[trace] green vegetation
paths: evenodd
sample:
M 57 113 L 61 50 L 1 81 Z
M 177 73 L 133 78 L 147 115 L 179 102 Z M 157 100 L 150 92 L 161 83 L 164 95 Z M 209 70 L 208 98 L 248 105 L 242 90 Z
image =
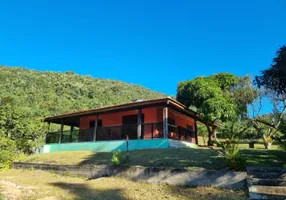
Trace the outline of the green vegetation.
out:
M 121 165 L 127 163 L 129 160 L 129 156 L 127 156 L 127 154 L 120 151 L 115 151 L 117 152 L 113 152 L 111 162 L 112 160 L 113 165 Z
M 253 102 L 256 97 L 256 92 L 253 86 L 252 86 L 250 77 L 238 77 L 232 74 L 228 73 L 220 73 L 207 77 L 198 77 L 192 80 L 185 81 L 179 83 L 177 91 L 177 100 L 189 107 L 196 108 L 199 113 L 201 113 L 203 118 L 210 123 L 206 124 L 206 126 L 209 136 L 208 145 L 210 146 L 212 143 L 212 137 L 216 138 L 216 132 L 217 126 L 215 126 L 215 123 L 220 123 L 228 121 L 233 121 L 237 120 L 239 116 L 242 117 L 246 115 L 247 111 L 247 105 Z
M 11 164 L 16 157 L 17 151 L 16 145 L 14 141 L 8 138 L 2 137 L 0 135 L 0 164 L 3 166 L 0 166 L 0 169 L 5 169 L 9 168 Z
M 220 148 L 222 149 L 221 154 L 225 159 L 227 165 L 233 170 L 243 170 L 245 167 L 245 160 L 242 158 L 239 147 L 239 140 L 244 133 L 244 132 L 248 130 L 249 128 L 248 124 L 245 124 L 241 122 L 239 123 L 232 122 L 232 123 L 225 124 L 225 125 L 221 130 L 221 134 L 225 139 L 222 140 L 218 139 L 215 141 Z
M 221 149 L 213 149 L 205 148 L 195 149 L 184 148 L 180 149 L 162 149 L 138 150 L 129 152 L 129 162 L 124 165 L 133 166 L 160 167 L 183 168 L 191 170 L 199 168 L 202 168 L 214 170 L 224 169 L 228 167 L 225 162 L 224 158 L 219 153 Z M 88 151 L 78 151 L 76 152 L 59 152 L 36 155 L 29 156 L 24 160 L 25 162 L 57 164 L 79 165 L 90 164 L 105 164 L 112 165 L 112 153 L 106 152 L 97 153 Z M 254 150 L 242 149 L 240 152 L 242 157 L 248 166 L 267 166 L 286 167 L 286 161 L 285 152 L 278 150 Z
M 252 118 L 252 122 L 254 127 L 260 135 L 262 135 L 264 140 L 265 146 L 268 150 L 271 146 L 273 141 L 277 139 L 282 143 L 282 147 L 286 146 L 286 140 L 282 140 L 281 138 L 286 137 L 285 126 L 286 99 L 286 46 L 284 45 L 276 51 L 276 55 L 273 59 L 272 63 L 268 69 L 262 71 L 260 76 L 255 76 L 255 82 L 264 95 L 271 98 L 270 99 L 273 107 L 273 111 L 265 116 L 260 114 L 261 106 L 257 108 L 259 109 Z M 260 99 L 260 106 L 262 101 L 262 100 Z
M 15 68 L 0 66 L 0 137 L 6 138 L 15 142 L 18 153 L 22 152 L 26 154 L 30 154 L 36 151 L 39 147 L 43 145 L 45 136 L 48 130 L 47 124 L 40 121 L 45 117 L 52 116 L 73 111 L 131 102 L 132 99 L 150 99 L 164 97 L 165 95 L 161 93 L 154 92 L 138 85 L 128 84 L 123 82 L 78 75 L 72 72 L 61 73 L 57 72 L 45 72 L 30 70 L 22 68 Z M 55 132 L 59 127 L 51 125 L 50 130 Z
M 58 200 L 56 199 L 70 200 L 74 199 L 81 200 L 95 199 L 130 200 L 159 200 L 163 199 L 182 200 L 190 200 L 194 199 L 210 200 L 214 199 L 227 200 L 242 200 L 247 198 L 243 191 L 237 191 L 218 189 L 207 187 L 190 188 L 184 187 L 179 187 L 164 185 L 155 185 L 139 182 L 135 182 L 119 178 L 102 178 L 94 180 L 86 180 L 82 178 L 63 176 L 42 171 L 34 170 L 33 171 L 9 170 L 10 171 L 0 172 L 0 179 L 3 180 L 0 184 L 3 189 L 2 194 L 9 199 L 19 199 L 23 200 L 34 199 L 45 199 Z

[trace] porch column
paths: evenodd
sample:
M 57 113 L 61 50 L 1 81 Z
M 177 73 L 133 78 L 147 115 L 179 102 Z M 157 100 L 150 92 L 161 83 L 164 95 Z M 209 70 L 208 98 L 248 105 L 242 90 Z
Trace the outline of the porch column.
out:
M 98 121 L 98 114 L 96 114 L 95 127 L 94 125 L 93 136 L 93 141 L 96 141 L 97 137 Z
M 195 132 L 195 137 L 197 146 L 198 144 L 198 139 L 197 126 L 197 120 L 195 119 L 194 123 L 195 127 L 194 126 L 195 131 L 194 129 Z
M 70 133 L 70 142 L 72 142 L 72 135 L 74 128 L 74 126 L 71 126 Z
M 168 109 L 166 106 L 163 110 L 163 132 L 164 138 L 168 138 Z
M 62 141 L 63 130 L 64 128 L 63 119 L 61 122 L 60 134 L 59 139 L 59 143 L 63 142 Z
M 138 115 L 137 120 L 137 138 L 140 139 L 141 139 L 142 133 L 142 108 L 140 108 L 138 109 L 138 113 L 137 117 Z
M 45 142 L 47 145 L 47 140 L 48 138 L 47 137 L 50 131 L 50 122 L 48 122 L 48 131 L 45 137 Z

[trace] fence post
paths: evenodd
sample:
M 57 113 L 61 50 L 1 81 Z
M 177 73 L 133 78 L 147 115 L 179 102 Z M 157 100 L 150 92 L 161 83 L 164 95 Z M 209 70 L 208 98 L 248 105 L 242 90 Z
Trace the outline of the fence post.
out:
M 128 147 L 129 149 L 128 144 L 129 136 L 127 134 L 126 137 L 126 157 L 129 158 L 129 152 Z
M 153 140 L 153 122 L 151 125 L 151 137 Z

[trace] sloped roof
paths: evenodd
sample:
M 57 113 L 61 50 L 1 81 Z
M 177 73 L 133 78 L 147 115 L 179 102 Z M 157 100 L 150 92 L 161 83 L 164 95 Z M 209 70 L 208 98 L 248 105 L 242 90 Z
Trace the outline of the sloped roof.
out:
M 175 109 L 180 112 L 185 114 L 203 123 L 207 123 L 202 120 L 202 119 L 198 113 L 188 108 L 179 102 L 169 97 L 164 98 L 139 101 L 133 102 L 117 105 L 103 107 L 85 110 L 81 110 L 73 112 L 63 114 L 55 116 L 48 117 L 44 119 L 44 122 L 61 123 L 62 120 L 67 120 L 73 118 L 78 118 L 84 116 L 88 116 L 98 114 L 117 112 L 128 110 L 141 108 L 148 107 L 163 106 L 167 106 Z

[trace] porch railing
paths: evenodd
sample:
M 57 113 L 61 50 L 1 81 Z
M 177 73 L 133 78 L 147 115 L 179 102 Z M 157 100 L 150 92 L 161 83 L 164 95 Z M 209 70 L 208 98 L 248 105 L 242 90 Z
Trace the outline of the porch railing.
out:
M 117 140 L 121 140 L 126 139 L 127 134 L 130 139 L 137 139 L 137 124 L 131 124 L 129 125 L 116 126 L 102 127 L 98 127 L 96 135 L 96 141 Z M 60 132 L 51 132 L 46 135 L 46 144 L 55 143 L 62 143 L 81 142 L 94 141 L 94 127 L 89 129 L 84 129 L 69 131 L 63 131 L 60 142 Z M 141 139 L 146 139 L 163 138 L 163 122 L 157 123 L 145 123 L 140 126 L 142 126 L 141 131 L 142 129 Z

